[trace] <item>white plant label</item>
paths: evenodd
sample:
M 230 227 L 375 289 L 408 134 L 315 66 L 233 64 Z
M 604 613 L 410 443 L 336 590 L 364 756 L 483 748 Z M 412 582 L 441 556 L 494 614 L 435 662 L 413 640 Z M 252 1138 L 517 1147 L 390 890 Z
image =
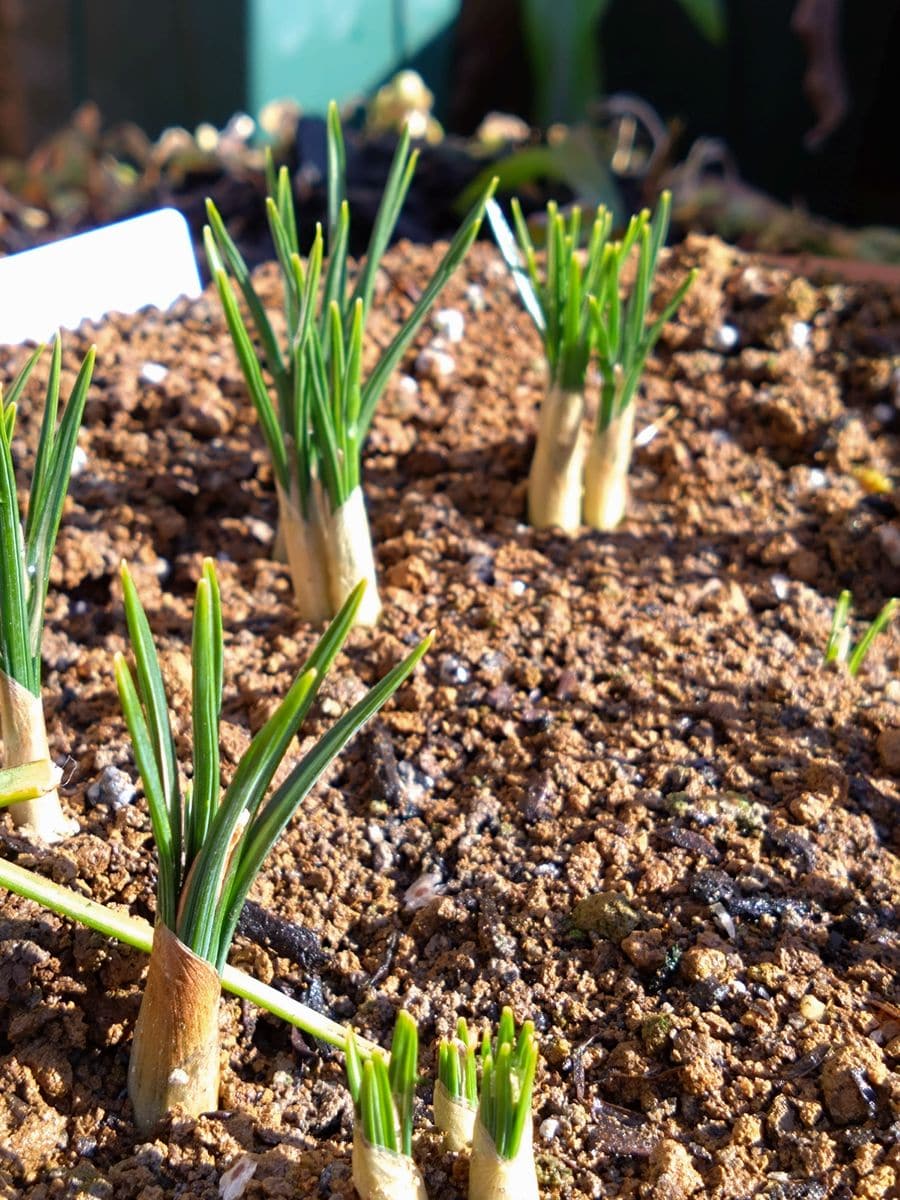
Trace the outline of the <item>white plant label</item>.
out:
M 164 310 L 181 296 L 197 297 L 202 289 L 188 224 L 182 214 L 172 208 L 165 208 L 82 234 L 0 259 L 0 343 L 15 344 L 26 340 L 43 341 L 61 327 L 74 328 L 84 319 L 97 321 L 110 312 L 132 313 L 149 304 Z

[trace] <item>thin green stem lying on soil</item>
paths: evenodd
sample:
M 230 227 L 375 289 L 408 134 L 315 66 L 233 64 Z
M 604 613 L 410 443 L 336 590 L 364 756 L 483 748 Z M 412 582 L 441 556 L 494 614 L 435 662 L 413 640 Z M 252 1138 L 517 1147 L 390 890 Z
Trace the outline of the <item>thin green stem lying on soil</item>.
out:
M 218 736 L 223 684 L 223 638 L 219 589 L 212 561 L 206 559 L 196 592 L 192 647 L 193 783 L 189 790 L 180 787 L 166 691 L 148 623 L 127 568 L 122 568 L 125 613 L 135 659 L 135 675 L 120 654 L 114 666 L 121 700 L 148 803 L 159 862 L 157 894 L 158 920 L 144 1000 L 135 1034 L 129 1088 L 140 1127 L 150 1129 L 176 1102 L 194 1113 L 215 1104 L 218 1080 L 212 1077 L 212 1057 L 201 1071 L 199 1044 L 206 1045 L 214 1034 L 219 982 L 244 901 L 268 853 L 302 801 L 337 754 L 410 674 L 431 642 L 429 637 L 379 682 L 305 754 L 270 798 L 265 798 L 273 776 L 313 702 L 316 692 L 351 628 L 366 585 L 358 583 L 308 659 L 282 703 L 252 741 L 220 799 Z M 196 1075 L 196 1095 L 187 1091 L 190 1076 Z M 194 1047 L 185 1041 L 186 1032 L 194 1034 Z
M 43 623 L 51 562 L 70 478 L 72 462 L 94 363 L 94 349 L 89 350 L 58 424 L 62 355 L 61 338 L 55 338 L 40 433 L 25 520 L 20 517 L 12 445 L 18 403 L 44 346 L 32 353 L 5 396 L 0 395 L 0 716 L 7 767 L 49 758 L 43 710 L 40 698 Z M 63 815 L 55 785 L 34 799 L 13 804 L 9 809 L 15 824 L 27 826 L 43 841 L 58 841 L 72 830 Z
M 394 232 L 416 166 L 417 156 L 406 131 L 398 144 L 362 266 L 350 286 L 348 256 L 350 217 L 345 185 L 345 150 L 337 105 L 330 104 L 327 122 L 328 178 L 328 256 L 325 262 L 323 232 L 318 226 L 306 264 L 302 262 L 289 172 L 270 168 L 267 216 L 284 287 L 285 345 L 280 344 L 246 266 L 213 202 L 207 201 L 209 223 L 204 232 L 206 251 L 240 364 L 272 461 L 279 497 L 281 529 L 301 615 L 317 622 L 334 615 L 360 578 L 369 584 L 357 621 L 372 625 L 380 612 L 366 509 L 360 487 L 360 454 L 378 402 L 389 377 L 414 338 L 431 307 L 474 241 L 492 188 L 473 206 L 411 313 L 364 382 L 362 375 L 362 344 L 379 265 Z M 273 387 L 270 393 L 250 331 L 254 332 Z M 231 280 L 241 292 L 249 314 L 249 326 L 245 322 Z
M 43 759 L 0 770 L 0 809 L 15 804 L 38 799 L 58 787 L 63 773 L 48 759 Z
M 13 863 L 0 859 L 0 886 L 49 910 L 150 955 L 153 943 L 154 929 L 149 923 L 108 907 Z M 223 990 L 254 1003 L 314 1037 L 343 1051 L 347 1049 L 349 1029 L 226 963 L 222 973 Z M 354 1034 L 354 1047 L 358 1060 L 371 1055 L 377 1048 L 371 1043 Z
M 826 664 L 845 666 L 848 673 L 854 677 L 858 674 L 875 639 L 892 621 L 900 601 L 893 597 L 886 602 L 855 645 L 851 645 L 851 633 L 849 625 L 849 615 L 852 604 L 852 593 L 848 590 L 843 590 L 836 604 L 828 640 L 823 658 Z

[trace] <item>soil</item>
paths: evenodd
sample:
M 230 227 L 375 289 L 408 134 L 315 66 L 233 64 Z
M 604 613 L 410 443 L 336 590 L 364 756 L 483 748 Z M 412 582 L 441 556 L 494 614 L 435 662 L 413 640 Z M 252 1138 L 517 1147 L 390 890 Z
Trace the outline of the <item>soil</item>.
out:
M 538 532 L 523 524 L 524 490 L 543 379 L 540 346 L 492 248 L 479 243 L 440 303 L 464 315 L 465 340 L 440 347 L 430 329 L 386 390 L 367 446 L 364 474 L 386 611 L 379 629 L 352 633 L 295 753 L 431 627 L 439 636 L 423 667 L 332 768 L 267 863 L 231 961 L 386 1043 L 398 1005 L 419 1019 L 425 1058 L 457 1015 L 495 1019 L 503 1002 L 536 1019 L 543 1055 L 534 1109 L 542 1196 L 804 1200 L 895 1197 L 900 1179 L 900 998 L 896 995 L 900 764 L 900 629 L 879 638 L 857 680 L 823 668 L 822 655 L 838 591 L 853 588 L 860 628 L 900 586 L 900 379 L 900 298 L 881 286 L 808 281 L 695 237 L 663 272 L 668 287 L 694 262 L 701 278 L 659 345 L 639 401 L 638 430 L 657 430 L 637 451 L 629 516 L 615 534 Z M 271 472 L 214 296 L 145 313 L 66 337 L 67 380 L 91 339 L 100 353 L 47 605 L 44 690 L 52 752 L 66 767 L 65 805 L 82 831 L 59 848 L 37 849 L 3 826 L 3 854 L 103 901 L 152 918 L 155 868 L 147 812 L 115 772 L 136 776 L 113 685 L 112 652 L 125 648 L 117 566 L 128 559 L 163 653 L 182 763 L 189 763 L 189 620 L 202 555 L 215 556 L 225 605 L 224 777 L 290 682 L 316 635 L 294 617 L 287 569 L 270 560 L 276 514 Z M 128 1048 L 146 964 L 142 956 L 4 893 L 0 910 L 0 1194 L 4 1197 L 215 1198 L 238 1163 L 248 1197 L 350 1197 L 350 1114 L 339 1058 L 244 1002 L 224 998 L 222 1110 L 195 1121 L 175 1119 L 152 1141 L 135 1136 L 125 1089 Z M 369 351 L 388 340 L 440 251 L 400 243 L 383 270 Z M 419 1155 L 433 1198 L 465 1197 L 465 1167 L 428 1134 L 430 1087 L 422 1083 Z M 0 349 L 1 376 L 8 379 L 24 350 Z M 325 960 L 312 954 L 297 925 L 318 934 Z M 21 435 L 34 447 L 35 415 L 24 412 Z

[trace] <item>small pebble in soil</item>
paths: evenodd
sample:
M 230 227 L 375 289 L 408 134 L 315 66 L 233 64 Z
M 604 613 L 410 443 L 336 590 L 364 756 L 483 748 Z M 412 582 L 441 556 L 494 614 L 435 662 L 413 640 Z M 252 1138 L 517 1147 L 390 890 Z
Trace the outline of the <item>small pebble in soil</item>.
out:
M 423 874 L 405 891 L 403 900 L 404 906 L 408 911 L 416 911 L 429 903 L 444 891 L 441 875 L 437 872 L 430 871 Z
M 513 595 L 520 596 L 524 594 L 527 586 L 524 581 L 516 579 L 510 583 L 510 590 Z
M 76 445 L 73 453 L 71 469 L 70 473 L 72 478 L 77 478 L 83 473 L 88 463 L 88 456 L 86 452 L 80 445 Z
M 723 352 L 727 352 L 733 350 L 738 346 L 740 338 L 738 329 L 734 325 L 728 324 L 724 324 L 715 331 L 714 338 L 715 345 L 717 349 Z
M 99 779 L 88 788 L 87 799 L 92 805 L 104 805 L 116 810 L 125 808 L 132 804 L 136 796 L 136 789 L 131 779 L 125 772 L 114 766 L 106 766 L 101 773 Z
M 772 576 L 771 583 L 773 591 L 778 600 L 783 601 L 787 599 L 789 592 L 790 581 L 784 576 L 779 574 Z
M 463 684 L 469 681 L 470 673 L 467 667 L 456 657 L 450 654 L 442 656 L 439 662 L 439 675 L 442 683 L 450 685 Z
M 421 378 L 427 378 L 438 381 L 448 378 L 454 374 L 456 369 L 455 359 L 445 351 L 431 347 L 425 347 L 419 354 L 415 361 L 415 371 L 417 376 Z
M 557 1118 L 547 1118 L 539 1125 L 539 1132 L 542 1139 L 546 1141 L 552 1141 L 557 1135 L 561 1124 Z
M 149 361 L 144 364 L 140 373 L 140 378 L 142 382 L 153 385 L 157 385 L 163 382 L 168 374 L 168 368 L 157 362 Z
M 811 331 L 809 325 L 805 322 L 798 321 L 793 323 L 791 327 L 789 336 L 791 345 L 794 349 L 801 350 L 806 348 L 809 344 Z
M 465 322 L 463 316 L 458 310 L 447 308 L 436 311 L 434 315 L 432 321 L 436 331 L 452 343 L 458 343 L 462 341 L 465 329 Z
M 896 415 L 896 410 L 894 406 L 883 403 L 875 405 L 872 411 L 876 420 L 883 424 L 888 424 L 893 421 Z
M 476 283 L 469 283 L 464 291 L 469 304 L 473 312 L 480 313 L 485 309 L 486 305 L 484 292 L 481 286 Z
M 615 943 L 619 943 L 639 926 L 642 917 L 620 894 L 610 891 L 587 896 L 577 904 L 571 914 L 571 922 L 574 927 L 587 932 L 593 932 Z
M 397 380 L 396 386 L 399 392 L 408 397 L 412 397 L 418 394 L 419 386 L 415 378 L 407 374 L 401 374 Z
M 799 1005 L 799 1011 L 801 1016 L 808 1022 L 815 1023 L 821 1020 L 826 1011 L 826 1005 L 817 997 L 811 994 L 806 994 L 801 999 Z
M 249 1155 L 243 1155 L 230 1167 L 222 1175 L 219 1182 L 219 1192 L 220 1200 L 238 1200 L 244 1193 L 257 1168 L 257 1160 Z

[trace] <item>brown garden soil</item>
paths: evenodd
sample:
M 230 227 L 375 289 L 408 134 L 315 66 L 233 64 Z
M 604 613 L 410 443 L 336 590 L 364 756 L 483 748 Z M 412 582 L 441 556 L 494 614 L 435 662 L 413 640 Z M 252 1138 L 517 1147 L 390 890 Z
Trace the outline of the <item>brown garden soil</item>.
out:
M 542 382 L 540 346 L 492 249 L 480 244 L 441 302 L 463 313 L 466 339 L 435 357 L 428 332 L 386 390 L 367 448 L 364 473 L 386 609 L 379 629 L 354 631 L 292 756 L 432 627 L 438 641 L 415 677 L 331 770 L 270 858 L 252 897 L 270 914 L 267 937 L 240 935 L 231 961 L 386 1043 L 399 1005 L 418 1018 L 426 1056 L 457 1015 L 495 1019 L 503 1002 L 536 1019 L 543 1055 L 534 1108 L 542 1196 L 804 1200 L 895 1197 L 900 1179 L 900 1007 L 896 989 L 900 766 L 900 629 L 880 638 L 857 681 L 822 668 L 822 654 L 837 593 L 848 586 L 867 620 L 900 585 L 898 493 L 867 492 L 860 482 L 900 476 L 900 297 L 876 285 L 811 283 L 699 238 L 681 247 L 667 286 L 692 262 L 701 278 L 651 360 L 637 426 L 660 425 L 636 456 L 630 514 L 615 534 L 538 532 L 523 524 L 524 491 Z M 147 812 L 112 769 L 135 775 L 112 678 L 112 652 L 125 648 L 117 564 L 128 559 L 162 648 L 182 762 L 189 763 L 189 617 L 202 555 L 216 557 L 226 610 L 225 775 L 285 691 L 316 636 L 294 616 L 288 571 L 270 560 L 276 518 L 271 473 L 214 297 L 142 314 L 66 338 L 68 378 L 91 339 L 100 353 L 48 603 L 44 689 L 52 752 L 66 767 L 65 804 L 82 831 L 62 846 L 41 850 L 3 826 L 2 853 L 103 902 L 152 918 L 155 870 Z M 222 1110 L 193 1121 L 175 1119 L 153 1140 L 136 1137 L 125 1092 L 128 1049 L 146 963 L 142 956 L 4 893 L 0 913 L 0 1194 L 5 1197 L 218 1197 L 221 1175 L 243 1156 L 256 1164 L 245 1197 L 350 1197 L 350 1112 L 340 1059 L 245 1002 L 224 998 Z M 414 300 L 437 251 L 400 245 L 387 256 L 371 345 L 385 343 Z M 465 1197 L 465 1163 L 444 1152 L 428 1128 L 430 1084 L 422 1082 L 419 1151 L 432 1198 Z M 319 935 L 323 962 L 290 950 L 296 924 Z M 16 348 L 0 351 L 3 379 L 24 357 Z M 737 330 L 738 345 L 723 352 L 723 324 Z M 160 382 L 147 381 L 146 363 L 168 368 Z

